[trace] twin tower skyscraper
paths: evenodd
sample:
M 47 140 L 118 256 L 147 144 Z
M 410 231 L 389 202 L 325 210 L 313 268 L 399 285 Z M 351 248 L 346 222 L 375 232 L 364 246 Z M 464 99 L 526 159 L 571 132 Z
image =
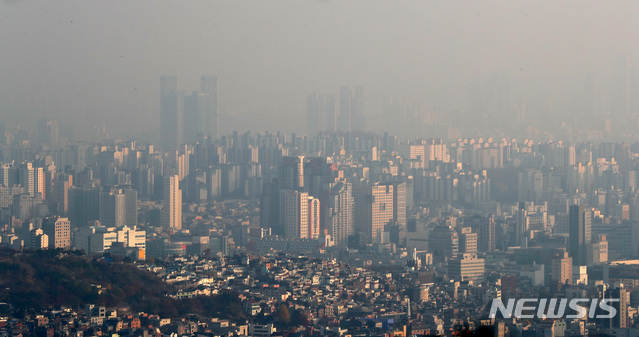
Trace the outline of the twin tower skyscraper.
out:
M 161 76 L 160 85 L 161 110 L 160 119 L 160 144 L 163 149 L 176 149 L 178 145 L 195 141 L 198 137 L 207 136 L 216 139 L 218 135 L 218 80 L 216 75 L 202 75 L 200 82 L 200 90 L 189 94 L 178 90 L 177 76 Z

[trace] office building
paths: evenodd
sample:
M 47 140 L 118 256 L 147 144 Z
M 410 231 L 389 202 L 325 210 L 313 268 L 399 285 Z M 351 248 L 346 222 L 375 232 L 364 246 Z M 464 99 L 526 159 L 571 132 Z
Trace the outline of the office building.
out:
M 461 227 L 459 231 L 459 252 L 463 254 L 477 254 L 477 237 L 478 237 L 476 233 L 473 233 L 471 227 Z
M 628 308 L 629 304 L 628 297 L 628 290 L 621 288 L 616 288 L 607 290 L 605 298 L 615 299 L 619 299 L 619 301 L 612 302 L 611 306 L 616 309 L 617 313 L 616 315 L 608 320 L 605 325 L 611 328 L 618 328 L 623 329 L 628 327 Z
M 477 248 L 478 252 L 495 252 L 495 235 L 496 227 L 495 223 L 494 216 L 483 216 L 475 215 L 465 218 L 464 219 L 464 225 L 472 228 L 472 232 L 477 233 Z
M 349 183 L 341 183 L 341 182 L 334 185 L 331 189 L 328 198 L 328 214 L 326 224 L 327 231 L 334 241 L 334 245 L 342 246 L 347 244 L 348 238 L 353 232 L 354 228 L 353 211 L 353 204 L 352 185 Z
M 563 253 L 555 257 L 551 261 L 551 281 L 562 284 L 572 284 L 573 272 L 573 259 L 569 256 L 568 252 L 561 252 Z
M 473 254 L 460 254 L 462 255 L 448 261 L 448 277 L 453 280 L 458 281 L 468 281 L 479 282 L 483 281 L 485 272 L 485 260 L 478 258 Z
M 138 224 L 137 209 L 137 202 L 138 198 L 137 195 L 137 191 L 131 188 L 124 189 L 125 201 L 125 219 L 124 224 L 127 226 L 135 226 Z
M 136 247 L 142 249 L 146 249 L 146 232 L 142 230 L 138 230 L 135 226 L 131 227 L 125 226 L 117 228 L 115 227 L 92 226 L 79 229 L 74 236 L 74 249 L 83 251 L 87 254 L 94 254 L 103 252 L 111 248 L 112 244 L 116 242 L 122 243 L 124 247 Z
M 457 257 L 459 253 L 459 234 L 454 230 L 450 224 L 442 222 L 431 230 L 428 237 L 428 251 L 433 254 L 434 257 L 440 259 L 440 260 L 453 259 Z
M 583 206 L 572 205 L 569 209 L 569 254 L 572 258 L 575 265 L 580 266 L 588 264 L 587 256 L 591 241 L 591 211 Z
M 117 227 L 125 225 L 126 215 L 126 197 L 122 190 L 118 189 L 105 189 L 100 193 L 99 210 L 99 219 L 102 225 L 108 227 Z
M 91 222 L 100 219 L 99 211 L 100 209 L 100 191 L 99 187 L 74 187 L 69 190 L 69 220 L 76 226 L 81 227 L 86 226 Z
M 66 249 L 70 248 L 71 244 L 70 221 L 66 218 L 55 217 L 51 217 L 43 220 L 42 227 L 43 232 L 48 236 L 49 240 L 48 247 L 51 249 Z

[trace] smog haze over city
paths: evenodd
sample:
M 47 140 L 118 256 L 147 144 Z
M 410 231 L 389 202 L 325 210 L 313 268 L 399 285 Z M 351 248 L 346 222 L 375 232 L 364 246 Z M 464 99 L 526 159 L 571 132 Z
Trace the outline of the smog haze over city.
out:
M 613 90 L 625 82 L 628 94 L 639 92 L 639 51 L 633 42 L 639 32 L 638 3 L 630 1 L 613 6 L 603 2 L 490 1 L 486 2 L 382 1 L 326 1 L 197 1 L 182 3 L 163 1 L 0 1 L 0 74 L 3 79 L 0 89 L 0 116 L 13 125 L 34 125 L 41 117 L 53 116 L 65 127 L 73 124 L 76 137 L 87 137 L 87 127 L 104 124 L 114 136 L 157 139 L 159 76 L 163 74 L 177 75 L 179 90 L 196 91 L 201 73 L 217 74 L 220 82 L 219 93 L 220 126 L 228 130 L 279 130 L 305 132 L 306 95 L 315 91 L 337 95 L 340 85 L 364 85 L 369 130 L 384 131 L 383 99 L 397 95 L 414 102 L 440 122 L 453 125 L 463 137 L 484 136 L 537 137 L 568 140 L 566 126 L 572 130 L 593 129 L 619 114 L 629 113 L 633 119 L 627 123 L 636 129 L 639 104 L 631 99 L 621 108 Z M 529 131 L 520 124 L 534 125 L 540 132 Z M 597 116 L 601 123 L 588 123 Z M 539 123 L 538 116 L 543 116 L 545 123 Z M 523 134 L 512 134 L 514 127 Z
M 546 1 L 314 0 L 186 1 L 0 0 L 0 337 L 121 337 L 470 336 L 520 337 L 639 336 L 639 36 L 639 1 Z

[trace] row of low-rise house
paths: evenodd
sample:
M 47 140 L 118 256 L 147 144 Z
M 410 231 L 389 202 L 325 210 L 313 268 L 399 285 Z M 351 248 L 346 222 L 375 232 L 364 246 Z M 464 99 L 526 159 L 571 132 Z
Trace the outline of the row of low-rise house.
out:
M 176 257 L 138 264 L 140 268 L 152 271 L 176 290 L 166 295 L 178 299 L 227 293 L 236 294 L 248 319 L 245 323 L 212 317 L 194 319 L 164 318 L 142 313 L 131 313 L 124 308 L 87 307 L 80 310 L 47 311 L 21 321 L 13 320 L 0 321 L 0 333 L 52 332 L 76 336 L 103 333 L 129 335 L 209 334 L 216 336 L 269 336 L 287 334 L 291 328 L 276 319 L 282 304 L 296 317 L 296 330 L 309 334 L 339 333 L 344 335 L 377 334 L 404 336 L 411 334 L 429 334 L 450 335 L 465 329 L 478 329 L 485 327 L 504 333 L 537 334 L 556 336 L 580 335 L 618 329 L 618 333 L 631 333 L 638 323 L 639 293 L 636 289 L 639 278 L 635 261 L 617 262 L 586 270 L 587 276 L 578 282 L 564 283 L 545 271 L 554 268 L 554 263 L 559 257 L 528 249 L 527 253 L 519 252 L 492 253 L 486 256 L 488 266 L 485 278 L 469 281 L 455 277 L 446 263 L 419 268 L 364 268 L 335 260 L 286 255 L 244 256 L 204 258 L 196 256 Z M 488 308 L 492 299 L 526 298 L 546 292 L 560 298 L 621 298 L 622 315 L 608 322 L 594 320 L 587 317 L 578 319 L 526 320 L 508 319 L 486 320 Z M 273 324 L 255 324 L 256 319 L 263 316 L 274 316 Z M 528 269 L 526 256 L 533 256 L 533 265 Z
M 127 310 L 108 309 L 103 306 L 88 305 L 84 308 L 78 309 L 64 307 L 58 310 L 46 310 L 37 314 L 29 315 L 20 320 L 0 316 L 0 335 L 5 336 L 71 336 L 75 337 L 88 336 L 128 336 L 159 337 L 193 335 L 212 336 L 249 336 L 266 337 L 275 334 L 276 328 L 271 324 L 238 324 L 225 319 L 213 318 L 193 320 L 165 318 L 144 312 L 132 313 Z

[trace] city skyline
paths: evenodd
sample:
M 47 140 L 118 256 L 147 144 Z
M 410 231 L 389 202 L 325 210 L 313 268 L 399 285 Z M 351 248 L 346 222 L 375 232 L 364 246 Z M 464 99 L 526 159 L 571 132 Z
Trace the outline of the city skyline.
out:
M 632 42 L 639 29 L 639 2 L 551 2 L 490 0 L 480 3 L 375 0 L 247 1 L 194 0 L 187 2 L 139 0 L 41 2 L 0 0 L 0 97 L 0 336 L 155 336 L 277 337 L 294 336 L 501 336 L 639 336 L 639 48 Z

